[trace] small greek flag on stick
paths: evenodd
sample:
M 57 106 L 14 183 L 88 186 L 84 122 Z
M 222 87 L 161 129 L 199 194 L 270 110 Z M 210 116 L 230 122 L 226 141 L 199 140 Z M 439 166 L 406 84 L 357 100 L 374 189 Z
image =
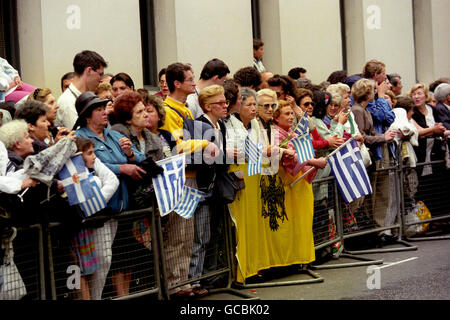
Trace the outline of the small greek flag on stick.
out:
M 310 159 L 314 158 L 315 155 L 314 150 L 309 133 L 305 133 L 290 140 L 293 144 L 297 153 L 299 163 L 302 163 Z
M 251 140 L 249 135 L 248 134 L 245 140 L 245 155 L 247 156 L 248 160 L 247 176 L 250 176 L 261 173 L 262 167 L 262 143 L 256 144 Z
M 329 163 L 331 167 L 333 175 L 335 176 L 337 184 L 345 201 L 347 204 L 361 197 L 372 193 L 372 189 L 368 175 L 362 159 L 361 153 L 356 140 L 353 140 L 329 158 Z
M 100 189 L 93 176 L 90 172 L 89 174 L 89 180 L 92 186 L 93 194 L 94 196 L 88 199 L 84 202 L 80 203 L 81 208 L 84 214 L 84 217 L 87 218 L 91 216 L 97 212 L 105 208 L 107 204 L 102 194 Z
M 296 133 L 300 136 L 308 132 L 309 132 L 309 123 L 308 118 L 306 112 L 305 112 L 301 119 L 299 121 L 294 131 Z
M 184 186 L 183 194 L 182 198 L 174 210 L 177 213 L 182 217 L 187 219 L 191 218 L 195 211 L 202 196 L 204 196 L 204 193 L 196 189 L 186 186 Z
M 165 170 L 162 173 L 156 177 L 152 179 L 156 197 L 161 216 L 166 215 L 174 210 L 178 203 L 182 199 L 185 180 L 185 157 L 184 153 L 155 162 Z
M 94 195 L 91 184 L 89 180 L 89 173 L 86 167 L 83 159 L 81 154 L 79 154 L 74 156 L 67 160 L 67 161 L 59 172 L 58 175 L 63 185 L 69 201 L 69 205 L 74 205 L 86 202 L 86 200 L 93 197 Z

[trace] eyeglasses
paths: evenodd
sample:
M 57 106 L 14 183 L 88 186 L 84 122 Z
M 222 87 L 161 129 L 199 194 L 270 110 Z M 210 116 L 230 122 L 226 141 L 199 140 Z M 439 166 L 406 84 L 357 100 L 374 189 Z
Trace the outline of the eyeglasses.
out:
M 227 101 L 212 102 L 208 104 L 216 104 L 222 106 L 229 106 L 230 102 L 229 100 L 225 100 Z
M 315 105 L 315 103 L 313 102 L 305 102 L 303 105 L 306 107 L 312 106 L 313 108 Z
M 190 83 L 194 82 L 195 79 L 193 78 L 188 78 L 190 79 L 185 79 L 184 82 L 192 82 Z
M 159 85 L 164 86 L 162 85 L 167 85 L 167 82 L 162 80 L 160 82 L 159 80 Z
M 92 69 L 94 73 L 95 72 L 96 73 L 101 77 L 104 75 L 104 72 L 101 72 L 101 73 L 96 70 Z
M 265 109 L 269 109 L 270 108 L 275 109 L 277 105 L 278 104 L 272 103 L 274 104 L 270 104 L 266 103 L 268 104 L 259 104 L 259 106 L 261 106 L 265 108 Z

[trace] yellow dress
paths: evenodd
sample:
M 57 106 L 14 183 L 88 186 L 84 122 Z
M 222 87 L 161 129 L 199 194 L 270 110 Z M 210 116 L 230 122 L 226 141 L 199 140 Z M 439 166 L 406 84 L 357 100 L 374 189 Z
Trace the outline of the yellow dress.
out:
M 288 186 L 295 178 L 284 172 L 281 166 L 278 175 L 282 180 L 284 185 L 284 199 L 285 215 L 284 219 L 277 219 L 277 225 L 276 230 L 270 226 L 268 217 L 263 217 L 262 210 L 261 189 L 260 185 L 261 175 L 246 176 L 247 164 L 230 165 L 230 172 L 241 170 L 244 174 L 246 188 L 238 193 L 235 201 L 229 205 L 230 213 L 236 229 L 236 256 L 238 264 L 236 279 L 237 283 L 244 283 L 246 278 L 256 275 L 259 271 L 273 267 L 286 266 L 294 264 L 307 264 L 315 260 L 314 240 L 312 231 L 313 215 L 313 198 L 312 185 L 302 179 L 292 187 Z

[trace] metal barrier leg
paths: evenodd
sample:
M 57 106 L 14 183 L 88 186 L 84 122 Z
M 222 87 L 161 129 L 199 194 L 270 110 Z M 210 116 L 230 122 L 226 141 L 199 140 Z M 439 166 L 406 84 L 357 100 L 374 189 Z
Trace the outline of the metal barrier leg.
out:
M 400 222 L 391 226 L 375 228 L 370 230 L 368 230 L 354 233 L 342 236 L 344 239 L 348 239 L 352 237 L 373 233 L 377 233 L 382 231 L 389 230 L 398 229 L 398 235 L 396 239 L 389 244 L 396 245 L 394 244 L 402 245 L 402 247 L 388 248 L 379 248 L 363 250 L 348 250 L 344 248 L 344 252 L 351 255 L 360 254 L 383 253 L 389 252 L 410 251 L 417 250 L 417 246 L 412 245 L 406 241 L 402 240 L 401 206 L 404 200 L 403 197 L 403 190 L 401 180 L 400 180 L 402 176 L 398 174 L 401 170 L 402 166 L 399 160 L 400 168 L 397 166 L 394 168 L 395 172 L 395 182 L 393 185 L 393 193 L 396 198 L 397 205 L 396 212 L 397 210 L 396 218 Z
M 243 284 L 235 283 L 234 286 L 243 289 L 255 288 L 268 287 L 275 287 L 280 286 L 297 285 L 306 284 L 319 283 L 324 282 L 324 278 L 315 272 L 310 269 L 309 265 L 302 265 L 297 272 L 297 274 L 304 274 L 311 277 L 311 279 L 297 280 L 282 281 L 270 282 L 247 284 L 244 282 Z
M 226 238 L 227 258 L 228 264 L 230 267 L 228 274 L 227 284 L 225 288 L 210 289 L 210 293 L 215 294 L 222 293 L 226 293 L 241 297 L 246 300 L 260 300 L 260 298 L 249 295 L 236 289 L 232 288 L 233 280 L 232 280 L 235 268 L 233 262 L 233 257 L 232 236 L 230 219 L 229 210 L 228 206 L 225 206 L 224 214 L 225 216 L 224 223 L 225 221 Z
M 336 182 L 335 184 L 334 182 L 335 206 L 334 210 L 336 214 L 336 225 L 338 235 L 337 239 L 332 242 L 335 243 L 341 241 L 344 248 L 344 253 L 341 253 L 337 259 L 344 258 L 358 260 L 358 262 L 342 263 L 332 263 L 317 265 L 311 265 L 310 268 L 314 270 L 327 269 L 342 268 L 363 266 L 370 265 L 378 265 L 383 263 L 383 259 L 378 259 L 374 260 L 369 258 L 361 257 L 354 254 L 349 254 L 348 251 L 345 251 L 345 241 L 343 241 L 344 237 L 343 220 L 343 215 L 342 211 L 341 198 L 339 197 L 339 193 Z

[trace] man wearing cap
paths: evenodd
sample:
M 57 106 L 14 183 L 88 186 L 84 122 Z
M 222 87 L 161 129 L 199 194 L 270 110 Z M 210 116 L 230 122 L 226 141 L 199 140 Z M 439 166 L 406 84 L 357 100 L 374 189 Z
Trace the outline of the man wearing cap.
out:
M 73 62 L 74 71 L 75 75 L 70 85 L 57 100 L 58 107 L 57 116 L 55 122 L 56 127 L 61 127 L 73 128 L 78 116 L 75 106 L 75 101 L 83 92 L 90 91 L 95 91 L 107 65 L 106 61 L 97 53 L 93 51 L 85 50 L 75 55 Z
M 446 130 L 450 130 L 450 84 L 446 83 L 442 83 L 435 88 L 434 95 L 438 102 L 436 106 L 433 111 L 434 113 L 435 121 L 441 123 L 445 126 Z

